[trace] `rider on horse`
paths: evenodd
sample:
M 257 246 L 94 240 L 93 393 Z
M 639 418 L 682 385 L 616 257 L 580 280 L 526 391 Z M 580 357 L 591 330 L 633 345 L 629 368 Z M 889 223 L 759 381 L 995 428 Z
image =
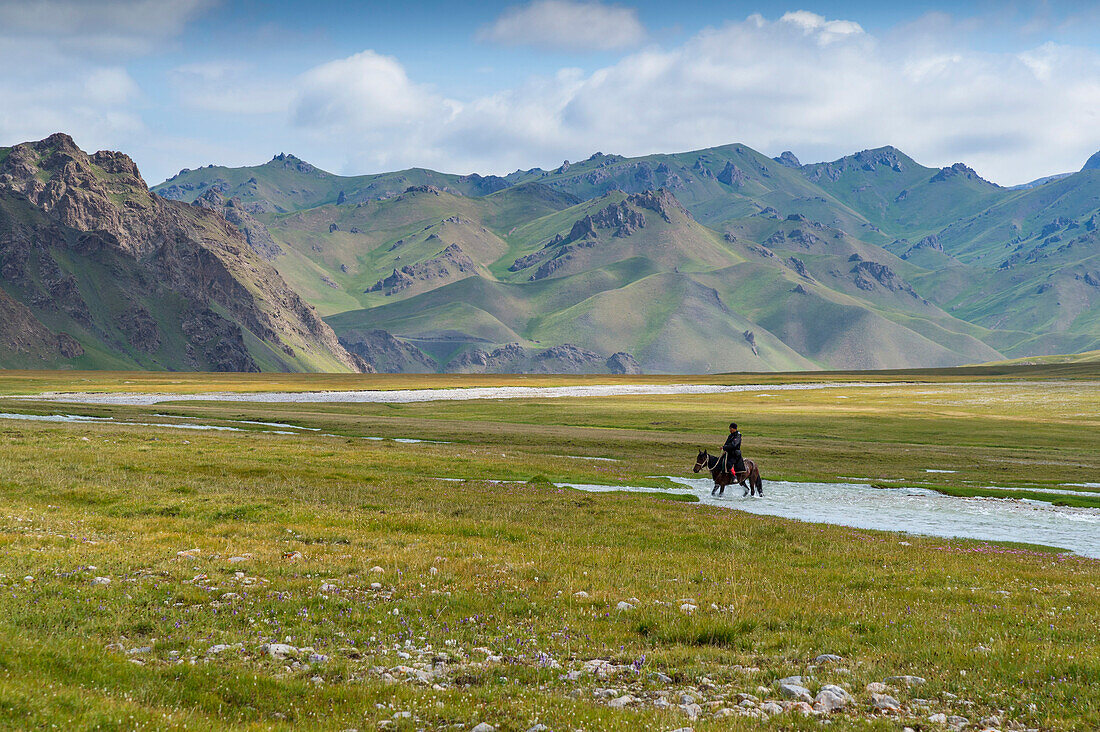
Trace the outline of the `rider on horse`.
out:
M 746 467 L 741 452 L 741 447 L 742 437 L 738 430 L 737 423 L 731 423 L 729 426 L 730 433 L 723 446 L 723 450 L 725 463 L 725 470 L 736 474 L 746 472 Z

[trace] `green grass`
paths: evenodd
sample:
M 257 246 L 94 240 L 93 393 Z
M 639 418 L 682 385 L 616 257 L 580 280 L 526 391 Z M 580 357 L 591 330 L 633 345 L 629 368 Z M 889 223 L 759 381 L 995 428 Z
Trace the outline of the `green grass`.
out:
M 831 718 L 833 729 L 939 729 L 926 720 L 936 711 L 1045 729 L 1091 729 L 1100 725 L 1100 651 L 1093 640 L 1100 617 L 1100 563 L 1039 547 L 917 537 L 787 521 L 672 500 L 653 475 L 688 474 L 696 446 L 715 444 L 731 414 L 744 424 L 748 450 L 770 478 L 836 480 L 837 474 L 901 479 L 926 485 L 1043 485 L 1094 480 L 1100 468 L 1096 439 L 1100 393 L 1095 381 L 1019 381 L 1022 367 L 1003 367 L 1015 380 L 987 385 L 951 383 L 969 372 L 941 375 L 936 383 L 751 395 L 519 400 L 379 405 L 197 403 L 95 408 L 30 401 L 2 403 L 3 409 L 143 418 L 155 413 L 200 417 L 204 423 L 254 418 L 316 427 L 345 437 L 199 432 L 106 425 L 0 424 L 0 727 L 223 729 L 372 729 L 399 710 L 414 714 L 398 728 L 432 728 L 489 721 L 500 729 L 526 729 L 538 721 L 557 729 L 813 729 L 823 721 L 789 712 L 768 720 L 711 717 L 714 708 L 736 705 L 738 692 L 778 699 L 773 680 L 801 672 L 810 685 L 845 683 L 857 701 Z M 0 394 L 39 388 L 146 390 L 329 388 L 341 384 L 395 386 L 490 383 L 486 377 L 341 377 L 18 373 L 0 377 Z M 650 703 L 616 711 L 593 695 L 607 686 L 636 696 L 689 691 L 717 704 L 692 723 L 679 711 L 659 711 Z M 926 677 L 924 687 L 891 690 L 906 710 L 897 718 L 873 715 L 865 684 L 901 673 Z M 641 667 L 639 676 L 559 678 L 592 658 Z M 330 656 L 307 667 L 260 653 L 263 642 L 286 642 Z M 554 488 L 552 482 L 649 485 L 655 495 L 582 493 Z M 415 665 L 440 671 L 430 685 L 383 679 Z M 357 439 L 371 435 L 453 441 L 415 445 Z M 568 383 L 584 379 L 505 377 L 509 383 Z M 843 655 L 840 665 L 809 669 L 822 652 Z M 616 457 L 619 463 L 563 459 L 560 455 Z M 928 466 L 959 470 L 955 475 L 926 475 Z M 690 597 L 699 610 L 688 616 L 678 606 Z M 211 645 L 242 645 L 210 656 Z

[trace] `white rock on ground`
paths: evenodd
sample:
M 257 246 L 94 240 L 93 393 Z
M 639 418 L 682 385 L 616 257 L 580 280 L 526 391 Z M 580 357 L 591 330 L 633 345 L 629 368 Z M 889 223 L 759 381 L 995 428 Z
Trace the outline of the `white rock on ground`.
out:
M 761 711 L 769 715 L 773 715 L 782 713 L 783 709 L 781 705 L 773 701 L 767 701 L 759 707 Z
M 261 646 L 261 652 L 276 658 L 285 658 L 288 656 L 298 655 L 299 649 L 291 645 L 283 643 L 269 643 Z
M 809 703 L 813 701 L 813 697 L 807 688 L 796 683 L 781 683 L 778 688 L 781 696 L 786 698 L 795 699 Z
M 874 693 L 872 696 L 871 702 L 873 707 L 878 710 L 887 711 L 898 711 L 900 707 L 900 703 L 894 698 L 888 695 Z
M 879 694 L 884 693 L 889 689 L 886 685 L 880 682 L 869 682 L 865 688 L 865 692 L 873 694 Z
M 903 675 L 899 676 L 894 676 L 884 679 L 884 683 L 893 685 L 916 686 L 923 685 L 927 681 L 923 678 L 918 676 Z
M 472 728 L 471 732 L 495 732 L 495 727 L 486 723 L 480 723 Z
M 95 585 L 108 585 L 111 583 L 111 579 L 107 577 L 95 577 L 91 582 Z
M 635 606 L 625 601 L 620 601 L 615 608 L 619 611 L 627 611 L 631 610 L 635 608 Z
M 850 698 L 844 690 L 839 687 L 831 686 L 833 687 L 823 687 L 818 693 L 813 703 L 814 711 L 820 713 L 830 713 L 837 710 L 843 709 L 847 704 Z
M 382 567 L 378 566 L 374 566 L 376 567 L 372 567 L 369 571 L 372 573 L 376 573 L 383 574 L 385 571 Z

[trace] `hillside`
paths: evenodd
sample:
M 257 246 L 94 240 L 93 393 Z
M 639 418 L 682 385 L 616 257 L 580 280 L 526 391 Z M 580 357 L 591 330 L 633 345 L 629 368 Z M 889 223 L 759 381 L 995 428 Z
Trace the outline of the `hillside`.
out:
M 58 134 L 41 141 L 18 145 L 0 154 L 0 308 L 7 317 L 0 333 L 0 366 L 237 371 L 357 370 L 361 364 L 341 347 L 332 331 L 250 246 L 245 236 L 218 214 L 201 207 L 167 201 L 150 193 L 132 160 L 118 152 L 85 153 L 66 135 Z
M 502 177 L 446 174 L 419 169 L 350 178 L 334 176 L 286 154 L 255 168 L 185 170 L 154 190 L 181 200 L 209 199 L 267 252 L 282 276 L 325 315 L 347 346 L 389 370 L 580 370 L 605 371 L 613 354 L 648 371 L 743 370 L 941 366 L 1100 348 L 1099 282 L 1096 235 L 1100 173 L 1090 169 L 1026 188 L 1002 189 L 961 163 L 940 169 L 923 166 L 893 147 L 866 150 L 831 162 L 804 165 L 790 152 L 774 159 L 735 144 L 691 152 L 633 158 L 601 154 L 551 170 L 528 169 Z

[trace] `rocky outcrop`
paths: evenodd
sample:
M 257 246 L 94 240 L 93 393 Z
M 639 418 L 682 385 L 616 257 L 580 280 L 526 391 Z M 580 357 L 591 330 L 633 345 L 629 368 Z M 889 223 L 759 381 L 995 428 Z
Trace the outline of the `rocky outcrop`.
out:
M 856 286 L 864 290 L 870 291 L 875 289 L 876 284 L 894 292 L 905 292 L 916 298 L 919 298 L 911 286 L 886 265 L 871 261 L 861 260 L 856 262 L 851 272 L 854 276 Z
M 30 309 L 0 289 L 0 366 L 23 365 L 8 361 L 14 356 L 37 360 L 71 359 L 83 355 L 84 349 L 74 338 L 64 333 L 54 333 L 37 319 Z
M 812 182 L 818 182 L 824 179 L 833 182 L 838 181 L 845 173 L 854 172 L 875 172 L 883 168 L 896 172 L 903 172 L 909 168 L 907 162 L 896 148 L 889 146 L 881 148 L 862 151 L 853 155 L 842 158 L 836 161 L 807 167 L 811 168 L 808 177 Z
M 643 370 L 636 360 L 631 354 L 624 352 L 617 352 L 607 359 L 606 364 L 609 374 L 630 375 L 642 374 Z
M 128 308 L 117 317 L 117 325 L 124 334 L 132 347 L 142 352 L 152 354 L 160 349 L 162 341 L 157 323 L 148 310 L 139 304 L 131 302 Z
M 902 259 L 908 259 L 921 249 L 941 252 L 945 251 L 936 233 L 924 237 L 915 244 L 909 247 L 901 256 Z
M 718 181 L 727 185 L 738 187 L 743 186 L 748 179 L 746 174 L 739 168 L 731 162 L 727 162 L 724 168 L 717 176 Z
M 750 346 L 753 354 L 759 356 L 757 345 L 754 332 L 750 330 L 745 330 L 742 334 L 745 340 Z
M 456 244 L 451 244 L 433 258 L 402 267 L 399 271 L 396 267 L 391 275 L 378 281 L 365 291 L 369 293 L 380 292 L 387 296 L 391 296 L 409 288 L 420 282 L 450 278 L 454 275 L 475 273 L 477 264 Z M 438 239 L 437 234 L 430 235 Z
M 795 272 L 804 278 L 812 281 L 813 279 L 803 261 L 795 257 L 791 256 L 785 260 L 785 263 L 789 265 Z
M 580 251 L 604 244 L 607 238 L 626 238 L 647 226 L 648 222 L 645 211 L 651 211 L 665 221 L 671 223 L 675 215 L 691 216 L 671 192 L 664 188 L 654 191 L 632 194 L 621 201 L 609 204 L 605 207 L 574 222 L 568 234 L 558 234 L 543 245 L 541 249 L 531 254 L 516 259 L 509 267 L 510 271 L 517 272 L 539 264 L 535 272 L 528 279 L 532 281 L 544 279 L 551 276 L 573 259 Z
M 801 168 L 802 166 L 798 158 L 790 151 L 784 151 L 780 156 L 772 158 L 773 160 L 786 167 L 796 169 Z
M 376 329 L 365 331 L 351 331 L 341 336 L 341 344 L 350 352 L 358 356 L 369 366 L 368 370 L 383 373 L 428 373 L 437 371 L 436 362 L 416 347 L 398 339 L 385 330 Z
M 192 205 L 202 207 L 220 214 L 243 234 L 250 247 L 263 258 L 270 261 L 284 253 L 281 247 L 275 242 L 265 225 L 251 215 L 243 206 L 239 198 L 227 198 L 211 188 L 193 201 Z
M 238 372 L 259 372 L 259 368 L 246 347 L 241 327 L 207 308 L 193 308 L 185 313 L 182 322 L 182 330 L 189 340 L 186 351 L 193 368 L 200 369 L 206 364 L 212 365 L 214 371 Z M 200 362 L 198 354 L 203 358 Z
M 991 186 L 996 185 L 983 178 L 968 166 L 960 162 L 941 169 L 930 179 L 930 183 L 943 182 L 958 178 L 979 182 Z
M 221 202 L 212 192 L 203 205 L 191 206 L 151 195 L 132 160 L 118 152 L 83 153 L 67 135 L 57 134 L 44 140 L 14 146 L 0 165 L 0 204 L 19 214 L 0 215 L 0 242 L 6 243 L 0 261 L 12 274 L 22 277 L 27 306 L 62 311 L 109 352 L 119 331 L 136 351 L 157 352 L 167 327 L 188 340 L 188 353 L 157 353 L 158 363 L 167 368 L 256 369 L 256 363 L 243 335 L 244 329 L 279 354 L 277 366 L 290 369 L 327 361 L 334 368 L 355 369 L 355 361 L 338 343 L 334 333 L 256 252 L 243 233 L 213 208 Z M 155 316 L 144 306 L 116 319 L 111 313 L 115 306 L 104 292 L 124 293 L 135 302 L 174 302 L 173 314 Z M 96 268 L 95 285 L 81 265 Z
M 461 354 L 446 365 L 444 371 L 456 373 L 636 373 L 632 371 L 612 371 L 612 361 L 617 367 L 626 369 L 639 368 L 630 355 L 624 353 L 608 358 L 594 352 L 568 343 L 545 349 L 527 349 L 515 342 L 491 351 L 474 349 Z

